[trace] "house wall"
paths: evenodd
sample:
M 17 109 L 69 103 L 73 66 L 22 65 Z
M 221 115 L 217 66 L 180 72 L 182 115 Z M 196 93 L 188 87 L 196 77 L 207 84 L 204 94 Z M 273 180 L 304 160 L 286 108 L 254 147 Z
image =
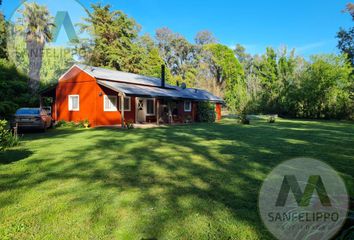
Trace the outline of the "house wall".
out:
M 97 84 L 94 78 L 82 71 L 75 67 L 60 80 L 56 89 L 56 120 L 74 121 L 77 122 L 83 120 L 88 119 L 91 125 L 96 125 L 96 98 Z M 79 111 L 69 111 L 68 100 L 68 95 L 79 95 Z
M 63 120 L 76 122 L 88 119 L 92 127 L 102 125 L 116 125 L 121 124 L 122 120 L 120 111 L 110 112 L 104 112 L 104 95 L 117 95 L 117 93 L 107 88 L 98 85 L 95 79 L 91 76 L 79 69 L 75 67 L 65 75 L 65 77 L 60 80 L 56 89 L 55 114 L 55 120 L 58 121 Z M 68 101 L 69 95 L 79 95 L 79 104 L 80 108 L 79 111 L 69 111 Z M 125 121 L 135 121 L 135 97 L 131 97 L 131 111 L 125 111 Z
M 179 101 L 178 104 L 178 114 L 181 122 L 185 122 L 186 120 L 195 121 L 197 121 L 196 120 L 197 102 L 192 102 L 192 108 L 190 112 L 185 111 L 184 108 L 184 101 Z
M 64 120 L 77 122 L 87 119 L 92 127 L 102 125 L 120 125 L 122 121 L 121 113 L 120 111 L 108 112 L 104 111 L 104 95 L 117 95 L 116 92 L 105 87 L 98 85 L 95 79 L 87 73 L 76 67 L 74 67 L 60 80 L 56 89 L 55 98 L 55 102 L 52 107 L 53 111 L 53 116 L 56 121 Z M 192 112 L 184 112 L 184 101 L 177 101 L 178 117 L 177 122 L 184 122 L 188 119 L 195 122 L 197 119 L 197 112 L 198 102 L 192 102 Z M 131 96 L 131 111 L 125 111 L 125 121 L 136 122 L 136 97 Z M 79 111 L 69 111 L 68 101 L 70 95 L 79 95 L 80 108 Z M 217 103 L 216 106 L 217 120 L 221 120 L 221 104 Z M 155 116 L 146 116 L 146 122 L 156 122 L 156 110 L 155 112 Z M 157 101 L 155 101 L 155 109 L 157 109 Z
M 216 120 L 219 121 L 220 121 L 222 117 L 221 114 L 221 104 L 220 103 L 216 103 L 216 108 L 215 106 L 216 114 Z

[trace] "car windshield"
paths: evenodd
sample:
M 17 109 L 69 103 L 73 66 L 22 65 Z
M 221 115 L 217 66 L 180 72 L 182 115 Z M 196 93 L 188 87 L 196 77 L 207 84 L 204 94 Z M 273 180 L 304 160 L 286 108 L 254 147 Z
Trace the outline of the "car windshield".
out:
M 38 115 L 39 113 L 39 109 L 20 109 L 18 110 L 17 110 L 16 114 L 19 115 Z

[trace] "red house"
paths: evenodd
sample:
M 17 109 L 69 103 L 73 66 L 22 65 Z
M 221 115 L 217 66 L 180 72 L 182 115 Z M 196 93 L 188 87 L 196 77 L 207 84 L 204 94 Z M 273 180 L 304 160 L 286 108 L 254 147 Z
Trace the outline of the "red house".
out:
M 163 67 L 161 79 L 101 68 L 82 65 L 74 65 L 64 74 L 60 77 L 56 86 L 43 92 L 41 97 L 52 97 L 53 101 L 52 108 L 52 116 L 55 121 L 61 120 L 78 122 L 87 119 L 92 126 L 119 125 L 126 122 L 137 123 L 179 123 L 192 122 L 197 120 L 197 114 L 198 103 L 207 101 L 216 105 L 217 120 L 221 120 L 221 106 L 223 100 L 204 90 L 174 86 L 165 83 L 164 70 Z

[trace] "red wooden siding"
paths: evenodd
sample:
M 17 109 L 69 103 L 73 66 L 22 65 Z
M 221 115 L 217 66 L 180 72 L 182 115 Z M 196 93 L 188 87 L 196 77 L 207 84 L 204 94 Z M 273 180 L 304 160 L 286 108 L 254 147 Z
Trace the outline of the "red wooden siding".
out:
M 103 125 L 120 125 L 122 120 L 120 111 L 108 112 L 104 110 L 104 95 L 113 96 L 118 96 L 117 92 L 105 87 L 98 85 L 95 79 L 91 76 L 77 67 L 73 67 L 59 82 L 56 89 L 55 97 L 55 101 L 52 106 L 53 112 L 53 118 L 57 121 L 61 120 L 79 122 L 88 119 L 92 127 Z M 197 120 L 197 114 L 198 102 L 192 102 L 192 108 L 190 112 L 184 111 L 184 101 L 178 100 L 180 101 L 176 101 L 177 107 L 178 115 L 174 121 L 184 123 L 186 120 L 195 121 Z M 130 111 L 125 111 L 125 122 L 136 122 L 136 97 L 131 95 L 131 107 Z M 69 111 L 68 101 L 69 103 L 69 95 L 79 95 L 79 111 Z M 146 122 L 156 123 L 157 100 L 155 102 L 155 116 L 146 116 Z M 216 102 L 216 107 L 217 121 L 221 120 L 221 104 Z M 162 104 L 163 100 L 161 98 L 160 103 Z
M 113 112 L 104 112 L 104 95 L 117 95 L 117 93 L 111 90 L 97 84 L 95 79 L 78 68 L 74 67 L 64 78 L 60 80 L 56 89 L 55 120 L 59 121 L 61 120 L 78 122 L 87 119 L 90 121 L 91 126 L 106 125 L 117 125 L 122 123 L 121 114 L 119 111 Z M 79 95 L 79 111 L 69 111 L 68 100 L 68 95 Z M 131 111 L 125 111 L 125 121 L 135 121 L 135 97 L 131 97 Z
M 220 121 L 222 117 L 221 114 L 221 104 L 220 103 L 216 103 L 216 109 L 215 107 L 216 111 L 216 117 L 217 121 Z

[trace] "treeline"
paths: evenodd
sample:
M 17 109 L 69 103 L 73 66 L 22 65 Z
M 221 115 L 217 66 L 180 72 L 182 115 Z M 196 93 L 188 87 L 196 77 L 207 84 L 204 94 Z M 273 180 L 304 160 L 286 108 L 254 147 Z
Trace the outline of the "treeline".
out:
M 312 57 L 308 60 L 296 55 L 294 50 L 266 48 L 266 54 L 253 56 L 247 53 L 245 48 L 238 44 L 234 50 L 219 43 L 216 37 L 209 31 L 202 31 L 196 34 L 194 42 L 188 41 L 183 35 L 176 33 L 165 27 L 156 30 L 154 37 L 147 34 L 141 35 L 140 26 L 135 20 L 121 11 L 112 10 L 109 5 L 93 4 L 89 16 L 80 27 L 82 32 L 86 32 L 92 36 L 93 42 L 81 39 L 76 48 L 84 51 L 83 59 L 86 64 L 157 77 L 160 77 L 160 68 L 162 63 L 167 66 L 167 80 L 172 84 L 186 83 L 188 87 L 194 87 L 206 89 L 224 98 L 228 109 L 235 113 L 274 113 L 290 117 L 313 118 L 353 118 L 353 50 L 354 29 L 345 30 L 341 29 L 337 36 L 339 40 L 338 46 L 343 54 L 318 55 Z M 65 56 L 57 62 L 51 63 L 44 53 L 40 77 L 42 85 L 55 82 L 63 69 L 72 64 L 73 59 L 69 56 Z M 47 19 L 51 19 L 43 9 L 37 6 L 25 5 L 32 10 L 23 13 L 29 14 L 37 9 L 42 9 Z M 48 24 L 39 29 L 50 29 L 52 23 L 49 21 L 29 24 Z M 24 61 L 30 65 L 31 61 L 23 50 Z M 1 45 L 0 50 L 1 55 L 6 55 L 6 48 Z M 0 30 L 0 43 L 3 43 L 4 33 Z M 348 4 L 347 11 L 353 15 L 352 6 Z M 1 76 L 0 83 L 8 81 Z M 7 24 L 2 17 L 0 24 Z M 31 71 L 25 68 L 22 72 Z M 7 69 L 1 65 L 0 69 Z M 22 26 L 28 30 L 28 26 Z

